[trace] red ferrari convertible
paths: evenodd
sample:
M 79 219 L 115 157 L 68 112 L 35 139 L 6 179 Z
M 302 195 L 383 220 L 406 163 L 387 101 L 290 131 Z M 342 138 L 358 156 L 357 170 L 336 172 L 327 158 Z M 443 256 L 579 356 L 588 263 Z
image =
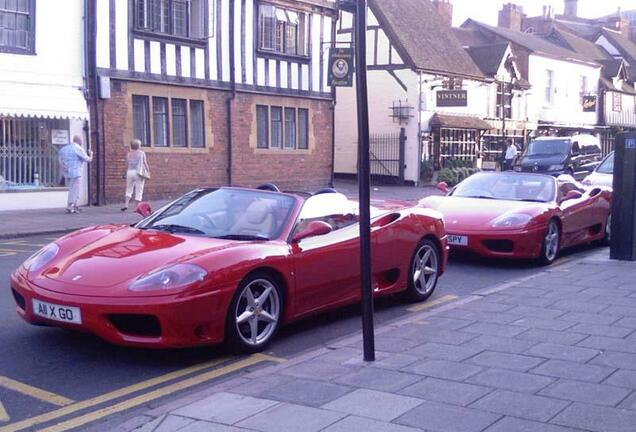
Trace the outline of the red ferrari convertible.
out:
M 321 311 L 360 301 L 358 205 L 341 194 L 331 191 L 304 198 L 299 195 L 262 190 L 234 188 L 194 190 L 132 226 L 112 225 L 89 227 L 67 235 L 45 247 L 27 260 L 11 277 L 11 288 L 16 301 L 18 314 L 30 323 L 52 325 L 91 332 L 114 344 L 154 347 L 181 347 L 216 343 L 227 340 L 240 349 L 251 352 L 263 349 L 276 333 L 280 325 Z M 430 297 L 445 268 L 448 251 L 442 216 L 438 212 L 394 202 L 375 202 L 372 211 L 373 279 L 375 295 L 403 292 L 412 300 L 420 301 Z
M 497 258 L 537 259 L 544 264 L 552 264 L 561 249 L 584 243 L 609 239 L 611 223 L 611 190 L 601 187 L 587 187 L 577 182 L 573 177 L 565 175 L 557 178 L 546 175 L 509 172 L 485 172 L 471 176 L 449 191 L 443 183 L 438 187 L 446 192 L 448 196 L 431 196 L 420 201 L 419 206 L 439 210 L 444 216 L 451 250 L 467 250 L 483 256 Z

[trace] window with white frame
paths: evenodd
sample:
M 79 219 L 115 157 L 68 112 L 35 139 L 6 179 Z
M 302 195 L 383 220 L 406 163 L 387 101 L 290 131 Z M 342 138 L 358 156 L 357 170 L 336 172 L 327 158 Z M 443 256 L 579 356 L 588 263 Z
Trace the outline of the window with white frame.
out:
M 35 44 L 35 28 L 34 24 L 35 12 L 35 0 L 0 0 L 0 52 L 6 52 L 20 54 L 30 54 L 34 52 Z
M 142 31 L 177 37 L 197 39 L 201 39 L 205 37 L 204 20 L 205 11 L 204 4 L 205 0 L 135 0 L 135 28 Z
M 256 105 L 256 130 L 257 134 L 256 141 L 256 148 L 263 149 L 307 150 L 309 147 L 309 110 L 304 108 L 260 105 Z
M 205 148 L 205 118 L 204 102 L 200 100 L 141 95 L 132 95 L 133 125 L 133 138 L 142 140 L 142 146 L 186 148 Z
M 550 70 L 545 70 L 545 87 L 544 102 L 549 105 L 553 105 L 554 85 L 554 71 Z
M 283 55 L 302 56 L 307 57 L 309 53 L 308 43 L 309 39 L 308 18 L 308 14 L 306 13 L 276 6 L 269 4 L 260 4 L 259 9 L 259 50 Z
M 588 89 L 588 83 L 587 76 L 581 75 L 580 80 L 580 90 L 579 92 L 581 105 L 583 102 L 584 96 L 586 96 L 588 92 L 587 87 Z

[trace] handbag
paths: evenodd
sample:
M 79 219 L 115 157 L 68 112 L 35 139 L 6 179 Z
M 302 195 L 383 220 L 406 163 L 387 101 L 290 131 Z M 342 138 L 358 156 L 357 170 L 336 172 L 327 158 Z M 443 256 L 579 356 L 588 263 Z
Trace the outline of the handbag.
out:
M 151 177 L 149 170 L 146 168 L 145 159 L 145 154 L 144 156 L 141 160 L 138 168 L 137 171 L 138 176 L 139 176 L 146 180 L 150 179 Z

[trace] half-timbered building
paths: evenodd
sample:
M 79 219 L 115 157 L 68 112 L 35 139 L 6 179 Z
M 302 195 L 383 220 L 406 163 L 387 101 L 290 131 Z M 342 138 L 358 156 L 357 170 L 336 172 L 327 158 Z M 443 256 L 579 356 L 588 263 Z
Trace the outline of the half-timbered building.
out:
M 334 38 L 337 13 L 332 0 L 95 0 L 91 14 L 94 37 L 91 49 L 94 55 L 92 112 L 93 134 L 97 156 L 94 173 L 96 196 L 102 201 L 120 200 L 124 189 L 125 155 L 131 138 L 141 139 L 151 167 L 152 179 L 146 185 L 147 196 L 154 198 L 172 196 L 196 187 L 226 184 L 251 186 L 270 181 L 286 189 L 318 187 L 330 183 L 333 163 L 333 95 L 327 83 L 326 62 L 327 51 Z

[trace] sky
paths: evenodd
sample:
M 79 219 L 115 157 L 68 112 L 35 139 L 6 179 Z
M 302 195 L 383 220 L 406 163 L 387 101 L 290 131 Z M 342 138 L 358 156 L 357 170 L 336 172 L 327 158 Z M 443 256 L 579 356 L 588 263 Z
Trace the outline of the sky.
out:
M 453 25 L 457 26 L 462 24 L 466 19 L 470 18 L 493 25 L 497 25 L 497 20 L 498 12 L 504 3 L 514 3 L 523 6 L 524 12 L 529 16 L 536 16 L 542 14 L 543 5 L 552 5 L 557 15 L 563 13 L 564 0 L 452 0 L 454 17 Z M 636 0 L 578 0 L 578 16 L 586 18 L 594 18 L 607 15 L 616 12 L 619 7 L 624 10 L 629 10 L 636 9 Z

